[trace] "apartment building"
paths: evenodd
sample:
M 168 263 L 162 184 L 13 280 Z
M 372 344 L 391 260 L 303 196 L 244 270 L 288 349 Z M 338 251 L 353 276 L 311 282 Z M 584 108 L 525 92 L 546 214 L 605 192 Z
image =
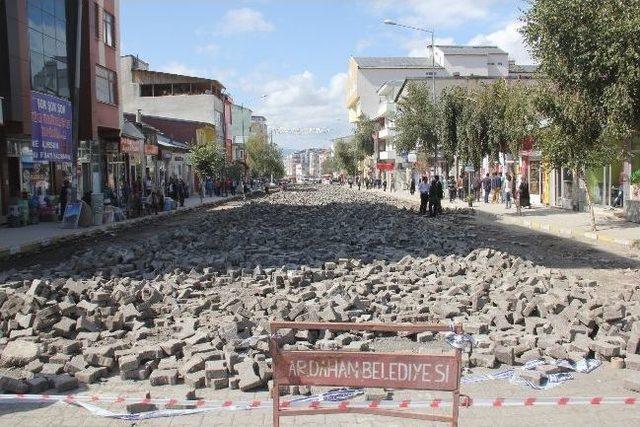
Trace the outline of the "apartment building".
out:
M 114 185 L 122 171 L 118 168 L 121 115 L 118 91 L 119 48 L 119 0 L 81 0 L 72 2 L 63 0 L 0 0 L 0 96 L 3 100 L 3 125 L 0 129 L 0 222 L 5 219 L 9 207 L 25 196 L 59 195 L 63 180 L 72 180 L 72 161 L 77 156 L 78 193 L 100 193 L 106 185 Z M 78 146 L 73 145 L 74 123 L 77 124 Z M 77 80 L 80 88 L 76 97 L 73 89 Z M 81 14 L 81 24 L 78 28 L 78 14 Z M 79 75 L 75 70 L 79 58 Z

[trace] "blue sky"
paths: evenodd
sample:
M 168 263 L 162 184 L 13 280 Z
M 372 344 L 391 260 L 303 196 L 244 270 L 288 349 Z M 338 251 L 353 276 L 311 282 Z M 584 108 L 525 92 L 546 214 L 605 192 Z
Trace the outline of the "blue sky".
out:
M 436 43 L 457 44 L 495 44 L 506 50 L 520 63 L 531 62 L 518 34 L 518 17 L 526 3 L 518 0 L 194 0 L 121 0 L 121 54 L 136 54 L 151 64 L 152 69 L 215 78 L 222 82 L 237 103 L 243 102 L 267 117 L 271 125 L 284 128 L 328 128 L 328 133 L 304 135 L 275 134 L 275 141 L 286 148 L 304 148 L 330 145 L 330 138 L 351 132 L 344 105 L 344 88 L 348 57 L 353 56 L 419 56 L 426 51 L 426 35 L 382 24 L 382 19 L 389 18 L 411 25 L 436 28 Z

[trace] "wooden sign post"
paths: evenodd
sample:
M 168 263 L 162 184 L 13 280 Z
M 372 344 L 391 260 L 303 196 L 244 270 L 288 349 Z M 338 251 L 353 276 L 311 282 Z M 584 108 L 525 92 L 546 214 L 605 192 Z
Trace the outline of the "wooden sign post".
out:
M 278 344 L 276 334 L 279 329 L 310 330 L 328 330 L 337 331 L 360 330 L 380 332 L 403 332 L 416 333 L 428 331 L 435 332 L 447 332 L 451 330 L 450 325 L 438 324 L 414 324 L 346 323 L 279 322 L 270 322 L 271 332 L 270 347 L 273 363 L 273 426 L 278 427 L 280 416 L 292 416 L 341 413 L 348 412 L 447 422 L 454 426 L 458 425 L 460 394 L 461 350 L 457 348 L 448 354 L 430 355 L 426 354 L 390 353 L 338 351 L 281 351 Z M 279 387 L 290 385 L 341 386 L 387 388 L 417 390 L 450 391 L 453 396 L 453 407 L 451 415 L 435 415 L 396 409 L 384 409 L 372 407 L 321 408 L 313 409 L 289 407 L 283 408 L 280 404 Z M 456 324 L 455 333 L 462 333 L 462 325 Z

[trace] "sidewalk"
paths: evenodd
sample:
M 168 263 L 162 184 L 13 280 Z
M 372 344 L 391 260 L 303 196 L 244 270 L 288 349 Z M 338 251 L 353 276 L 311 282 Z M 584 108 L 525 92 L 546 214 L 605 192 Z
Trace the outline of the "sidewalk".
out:
M 621 246 L 628 248 L 640 249 L 640 225 L 626 220 L 615 215 L 619 211 L 602 208 L 596 208 L 595 212 L 596 216 L 597 232 L 592 232 L 589 212 L 576 212 L 553 207 L 537 206 L 530 209 L 523 209 L 521 215 L 516 214 L 515 206 L 507 210 L 503 204 L 486 204 L 482 201 L 473 203 L 473 209 L 480 215 L 507 224 L 516 225 L 567 238 L 591 242 L 601 242 L 605 244 Z M 402 190 L 392 193 L 388 192 L 384 193 L 392 197 L 414 201 L 419 205 L 419 197 L 417 193 L 412 196 L 406 191 Z M 443 201 L 443 207 L 463 208 L 468 206 L 466 202 L 457 200 L 452 203 L 446 197 Z M 381 192 L 381 190 L 372 190 Z
M 38 224 L 14 228 L 4 226 L 0 227 L 0 258 L 8 256 L 36 251 L 45 247 L 80 237 L 87 237 L 100 234 L 111 230 L 125 228 L 137 224 L 151 222 L 159 218 L 186 212 L 202 206 L 214 206 L 242 198 L 241 195 L 222 197 L 205 197 L 202 205 L 197 195 L 185 199 L 185 206 L 172 211 L 159 212 L 158 215 L 151 215 L 103 225 L 72 229 L 62 228 L 62 222 L 42 222 Z

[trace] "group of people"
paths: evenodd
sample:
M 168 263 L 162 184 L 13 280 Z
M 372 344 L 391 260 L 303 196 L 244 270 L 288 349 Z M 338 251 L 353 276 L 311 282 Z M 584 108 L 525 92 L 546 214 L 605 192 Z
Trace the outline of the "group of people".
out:
M 364 186 L 365 190 L 374 189 L 380 189 L 384 191 L 388 190 L 392 192 L 396 191 L 395 185 L 395 181 L 393 175 L 389 185 L 386 179 L 382 178 L 378 178 L 372 179 L 367 177 L 363 178 L 358 177 L 348 179 L 348 183 L 351 189 L 355 185 L 360 190 Z
M 435 175 L 430 182 L 429 179 L 426 175 L 421 177 L 418 184 L 418 190 L 420 194 L 420 214 L 424 215 L 429 211 L 429 216 L 434 217 L 443 211 L 442 210 L 441 201 L 443 197 L 443 187 L 438 175 Z M 415 190 L 415 181 L 413 178 L 410 187 Z
M 210 177 L 207 177 L 202 185 L 204 185 L 204 192 L 206 197 L 224 197 L 229 195 L 235 195 L 239 184 L 236 180 L 232 180 L 231 178 L 221 179 L 220 178 L 214 179 Z
M 476 200 L 479 201 L 480 190 L 484 190 L 484 203 L 504 203 L 506 208 L 510 209 L 513 204 L 515 194 L 516 208 L 531 207 L 529 189 L 529 184 L 524 176 L 517 185 L 514 178 L 510 173 L 503 174 L 494 171 L 491 176 L 488 172 L 485 177 L 480 181 L 478 177 L 474 185 L 474 191 L 476 191 Z

